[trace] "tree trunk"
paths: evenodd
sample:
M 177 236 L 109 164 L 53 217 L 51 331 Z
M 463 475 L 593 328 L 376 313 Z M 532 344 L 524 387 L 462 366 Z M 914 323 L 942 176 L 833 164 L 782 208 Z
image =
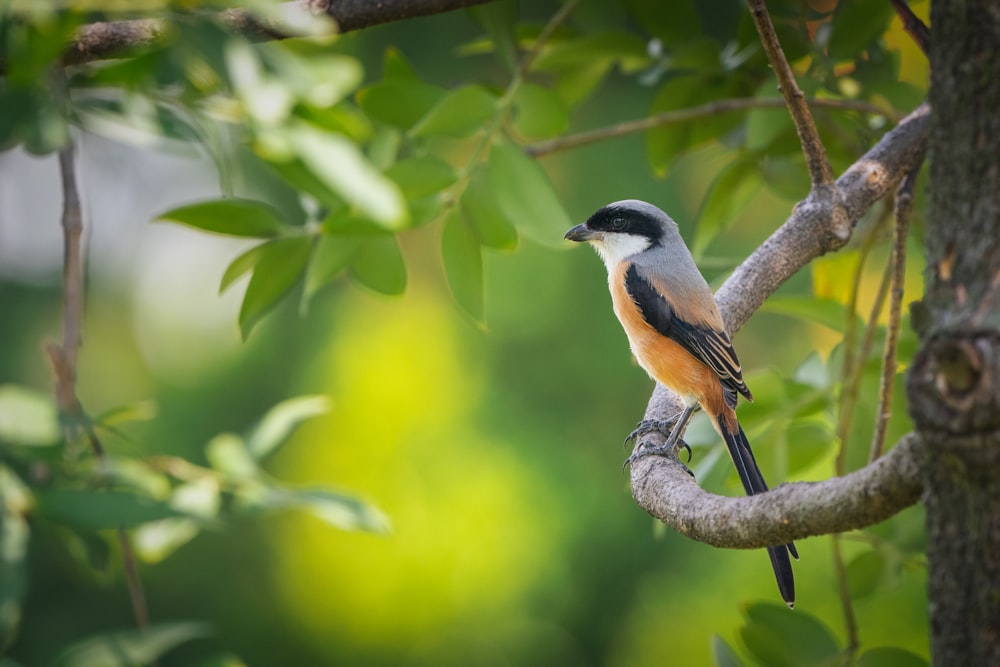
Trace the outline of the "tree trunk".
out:
M 927 513 L 931 648 L 935 665 L 1000 665 L 1000 10 L 995 0 L 935 0 L 932 5 L 930 175 L 930 203 L 926 235 L 927 272 L 925 301 L 913 314 L 923 342 L 908 379 L 911 414 L 926 444 L 924 501 Z

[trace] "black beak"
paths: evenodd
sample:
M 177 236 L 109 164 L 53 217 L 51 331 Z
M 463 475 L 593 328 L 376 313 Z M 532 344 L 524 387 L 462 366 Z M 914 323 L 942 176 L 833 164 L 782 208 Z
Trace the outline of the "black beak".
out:
M 582 242 L 590 240 L 598 236 L 595 232 L 587 227 L 585 222 L 577 225 L 572 228 L 565 234 L 564 238 L 571 241 L 578 242 Z

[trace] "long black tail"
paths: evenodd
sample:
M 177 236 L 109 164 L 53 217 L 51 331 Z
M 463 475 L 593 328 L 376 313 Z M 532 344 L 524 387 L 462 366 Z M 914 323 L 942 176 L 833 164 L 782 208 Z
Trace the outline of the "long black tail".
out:
M 726 427 L 724 416 L 720 415 L 717 419 L 720 431 L 726 443 L 747 495 L 753 495 L 769 490 L 767 485 L 756 462 L 748 441 L 742 428 L 737 423 L 737 432 L 733 433 Z M 793 608 L 795 599 L 794 580 L 789 555 L 798 560 L 798 554 L 793 542 L 786 544 L 767 548 L 768 553 L 780 593 L 788 606 Z

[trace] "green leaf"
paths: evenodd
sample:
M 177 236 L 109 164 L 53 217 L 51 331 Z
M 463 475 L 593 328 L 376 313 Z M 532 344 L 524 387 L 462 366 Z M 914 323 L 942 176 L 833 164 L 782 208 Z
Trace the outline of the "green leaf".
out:
M 513 250 L 517 247 L 518 235 L 514 226 L 503 214 L 492 190 L 488 175 L 485 170 L 476 170 L 462 195 L 460 203 L 462 212 L 468 221 L 472 224 L 481 243 L 486 246 L 503 250 Z
M 17 629 L 21 620 L 21 605 L 28 586 L 26 559 L 28 552 L 31 531 L 25 513 L 32 501 L 30 492 L 23 482 L 6 466 L 0 464 L 0 653 L 17 639 Z
M 861 655 L 857 662 L 855 667 L 929 667 L 929 663 L 921 657 L 909 651 L 900 648 L 890 647 L 879 647 L 867 651 Z
M 52 667 L 131 667 L 148 664 L 156 661 L 176 647 L 192 640 L 209 636 L 213 633 L 207 624 L 195 622 L 177 622 L 156 624 L 144 630 L 129 630 L 94 636 L 74 644 L 60 654 L 52 663 Z
M 366 156 L 377 169 L 385 170 L 396 162 L 403 136 L 399 129 L 380 124 L 366 148 Z
M 614 64 L 608 60 L 591 61 L 562 71 L 554 85 L 554 91 L 567 106 L 573 107 L 585 99 L 596 90 Z
M 759 162 L 759 168 L 764 180 L 773 192 L 791 201 L 797 201 L 802 199 L 810 192 L 810 181 L 808 171 L 800 154 L 794 154 L 782 157 L 767 156 Z
M 61 523 L 85 530 L 99 530 L 123 527 L 130 528 L 149 521 L 183 515 L 165 503 L 130 492 L 111 490 L 96 490 L 90 491 L 66 489 L 52 489 L 38 492 L 36 496 L 38 514 L 54 522 Z
M 748 204 L 760 189 L 762 182 L 757 169 L 756 161 L 748 157 L 735 160 L 720 171 L 710 187 L 698 216 L 698 224 L 692 250 L 695 256 L 699 257 L 715 237 L 729 228 L 735 218 L 743 212 Z
M 239 316 L 239 323 L 244 341 L 254 326 L 292 287 L 302 274 L 310 255 L 312 244 L 312 238 L 303 236 L 278 239 L 267 243 L 261 251 L 243 299 Z
M 306 272 L 303 300 L 307 304 L 320 289 L 331 282 L 347 268 L 353 260 L 362 242 L 361 237 L 345 235 L 332 236 L 324 234 L 320 236 L 312 252 Z
M 835 299 L 827 298 L 791 296 L 778 296 L 770 299 L 762 305 L 761 311 L 780 314 L 824 325 L 838 333 L 844 333 L 846 326 L 846 309 L 844 305 Z
M 62 110 L 52 101 L 46 100 L 41 102 L 36 111 L 36 115 L 26 124 L 22 128 L 25 151 L 35 155 L 44 155 L 55 151 L 63 147 L 70 138 L 69 131 L 69 124 Z
M 497 97 L 481 86 L 477 85 L 469 85 L 450 92 L 431 108 L 409 132 L 414 137 L 440 136 L 457 137 L 466 137 L 480 130 L 497 113 Z
M 657 175 L 663 176 L 681 153 L 712 141 L 718 140 L 741 124 L 743 118 L 738 114 L 728 113 L 700 118 L 696 121 L 670 124 L 653 129 L 647 133 L 646 148 L 648 162 Z M 652 103 L 650 115 L 696 106 L 729 97 L 736 97 L 746 94 L 745 84 L 738 78 L 726 76 L 699 76 L 688 75 L 670 78 L 659 89 Z
M 738 655 L 727 642 L 717 635 L 712 635 L 712 648 L 716 667 L 746 667 Z
M 257 462 L 250 453 L 244 440 L 240 437 L 231 433 L 222 433 L 212 438 L 206 446 L 206 457 L 212 468 L 231 480 L 245 480 L 255 478 L 259 473 Z
M 385 172 L 400 188 L 407 200 L 419 199 L 441 191 L 453 184 L 458 179 L 454 168 L 449 164 L 441 159 L 430 156 L 423 156 L 406 159 L 394 164 Z
M 555 248 L 566 248 L 562 237 L 573 224 L 554 191 L 545 173 L 537 162 L 527 157 L 518 147 L 507 144 L 499 144 L 491 152 L 487 169 L 489 181 L 503 216 L 524 235 L 541 244 Z
M 17 385 L 0 385 L 0 442 L 16 445 L 29 446 L 47 446 L 56 444 L 60 439 L 60 428 L 57 409 L 50 395 Z
M 157 216 L 156 220 L 185 224 L 202 230 L 231 236 L 268 238 L 279 235 L 285 228 L 274 209 L 267 205 L 253 200 L 234 198 L 227 198 L 200 202 L 173 209 Z
M 330 186 L 326 180 L 321 178 L 308 166 L 300 159 L 287 159 L 287 156 L 280 159 L 272 159 L 263 155 L 260 159 L 267 164 L 293 192 L 307 194 L 314 198 L 320 205 L 330 209 L 342 208 L 345 202 Z
M 401 229 L 407 223 L 407 209 L 403 197 L 395 183 L 375 169 L 356 145 L 341 135 L 322 132 L 303 122 L 288 129 L 288 136 L 302 161 L 318 179 L 366 216 L 390 230 Z
M 391 524 L 388 518 L 378 509 L 352 496 L 324 488 L 301 489 L 272 488 L 252 501 L 256 506 L 266 509 L 288 509 L 293 508 L 306 510 L 321 520 L 339 529 L 350 531 L 365 531 L 382 534 L 389 532 Z
M 618 62 L 624 71 L 633 72 L 646 66 L 650 61 L 645 41 L 636 34 L 624 31 L 610 31 L 605 33 L 593 34 L 554 43 L 537 58 L 534 66 L 537 71 L 557 71 L 599 61 L 611 63 Z
M 453 209 L 451 215 L 446 219 L 442 235 L 442 255 L 449 286 L 453 295 L 461 308 L 471 316 L 476 323 L 482 325 L 484 316 L 484 296 L 482 251 L 475 231 L 458 209 Z
M 363 239 L 351 265 L 351 271 L 357 281 L 378 292 L 388 295 L 401 294 L 405 289 L 407 282 L 406 266 L 397 241 L 394 236 L 384 235 Z
M 386 51 L 383 63 L 383 79 L 387 81 L 392 80 L 414 80 L 418 78 L 417 73 L 411 64 L 397 47 L 389 46 Z
M 744 145 L 747 150 L 755 152 L 762 152 L 768 149 L 778 137 L 790 131 L 794 134 L 794 126 L 786 108 L 782 106 L 775 108 L 759 108 L 749 109 L 746 113 L 746 117 Z M 775 86 L 773 81 L 768 80 L 759 87 L 755 94 L 757 99 L 781 99 L 780 90 Z
M 788 419 L 785 423 L 786 433 L 784 442 L 793 443 L 788 449 L 787 471 L 791 474 L 807 469 L 827 455 L 835 446 L 837 441 L 834 429 L 830 424 L 819 419 Z M 827 393 L 813 390 L 819 400 L 818 404 L 823 405 L 826 401 Z
M 135 529 L 134 538 L 136 553 L 145 563 L 156 563 L 160 562 L 196 537 L 201 529 L 199 522 L 189 518 L 168 518 L 142 524 Z
M 882 36 L 894 14 L 890 3 L 872 2 L 868 0 L 842 0 L 837 4 L 827 45 L 830 55 L 836 60 L 854 60 L 860 58 L 866 48 Z
M 420 120 L 446 93 L 443 89 L 415 80 L 393 80 L 381 82 L 360 91 L 357 96 L 360 107 L 373 119 L 407 130 Z
M 229 653 L 220 653 L 199 660 L 193 667 L 249 667 L 248 664 L 235 654 Z
M 830 660 L 839 654 L 840 649 L 831 631 L 817 618 L 801 610 L 792 611 L 783 606 L 770 603 L 756 603 L 748 606 L 745 613 L 748 622 L 740 629 L 740 634 L 749 652 L 760 662 L 771 667 L 806 667 L 832 664 Z
M 138 421 L 149 421 L 157 417 L 158 411 L 156 402 L 147 400 L 111 408 L 105 411 L 95 418 L 94 422 L 99 425 L 110 428 L 126 423 Z
M 509 71 L 514 71 L 517 65 L 517 38 L 516 34 L 517 6 L 515 2 L 495 2 L 473 7 L 468 10 L 469 14 L 480 24 L 492 42 L 496 51 Z
M 675 46 L 689 41 L 693 36 L 701 34 L 703 29 L 693 0 L 675 0 L 669 3 L 651 2 L 640 0 L 626 0 L 625 5 L 641 26 L 668 46 Z
M 255 267 L 262 256 L 266 254 L 269 243 L 265 243 L 253 247 L 242 253 L 231 262 L 227 267 L 220 281 L 219 293 L 222 294 L 236 281 Z
M 514 129 L 521 136 L 530 140 L 547 138 L 559 135 L 566 130 L 569 124 L 569 113 L 566 105 L 560 97 L 550 89 L 535 84 L 527 83 L 519 87 L 514 99 Z
M 874 592 L 884 577 L 886 570 L 886 559 L 879 551 L 871 550 L 862 553 L 852 559 L 846 566 L 849 590 L 852 598 L 857 599 L 867 596 Z
M 328 397 L 321 395 L 306 395 L 282 401 L 270 409 L 247 437 L 247 448 L 251 455 L 259 461 L 284 444 L 298 426 L 308 419 L 328 412 L 332 406 Z

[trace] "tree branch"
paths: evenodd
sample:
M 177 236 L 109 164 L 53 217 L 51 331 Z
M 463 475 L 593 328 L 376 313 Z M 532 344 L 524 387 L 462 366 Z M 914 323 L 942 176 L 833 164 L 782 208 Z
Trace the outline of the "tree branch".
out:
M 930 109 L 925 103 L 911 113 L 841 175 L 835 183 L 835 193 L 813 192 L 795 206 L 788 220 L 744 261 L 729 277 L 716 295 L 726 325 L 731 333 L 738 331 L 749 318 L 785 281 L 815 258 L 841 248 L 849 241 L 857 221 L 877 201 L 887 194 L 903 174 L 911 170 L 919 160 L 927 140 Z
M 54 371 L 56 402 L 61 414 L 65 443 L 86 440 L 103 471 L 107 469 L 107 456 L 104 448 L 89 422 L 75 391 L 78 352 L 82 342 L 82 332 L 85 309 L 84 263 L 83 256 L 83 215 L 76 174 L 76 155 L 74 141 L 70 137 L 58 154 L 63 193 L 62 223 L 64 243 L 63 302 L 63 339 L 61 345 L 50 343 L 45 346 Z M 149 626 L 149 613 L 143 586 L 137 570 L 137 562 L 129 534 L 124 527 L 118 527 L 117 537 L 121 551 L 126 582 L 136 624 L 142 630 Z M 66 82 L 62 70 L 57 69 L 54 76 L 58 96 L 66 96 Z
M 913 12 L 905 0 L 890 0 L 896 13 L 899 17 L 903 24 L 904 29 L 911 37 L 925 55 L 929 55 L 930 41 L 930 31 L 927 25 L 918 17 Z
M 779 81 L 779 87 L 794 121 L 806 159 L 814 189 L 818 186 L 830 186 L 833 182 L 832 169 L 802 91 L 798 86 L 791 68 L 784 54 L 763 0 L 749 0 L 750 12 L 755 24 L 765 51 Z
M 633 464 L 631 474 L 633 495 L 638 504 L 653 516 L 686 536 L 717 547 L 748 549 L 777 545 L 807 537 L 847 531 L 875 524 L 888 518 L 918 501 L 922 488 L 920 470 L 923 443 L 913 434 L 909 434 L 877 462 L 842 477 L 836 477 L 820 482 L 803 482 L 783 484 L 766 493 L 745 497 L 729 497 L 712 494 L 700 488 L 682 464 L 677 459 L 654 456 L 642 457 Z
M 915 438 L 909 437 L 878 461 L 854 473 L 815 484 L 787 484 L 767 493 L 745 498 L 723 498 L 701 490 L 676 458 L 642 457 L 631 468 L 632 495 L 640 506 L 681 533 L 715 546 L 753 548 L 777 544 L 806 536 L 845 531 L 877 523 L 917 500 L 920 490 Z M 738 267 L 715 295 L 728 330 L 734 334 L 787 279 L 817 257 L 846 245 L 859 218 L 923 158 L 929 126 L 929 106 L 920 106 L 836 180 L 835 187 L 813 192 L 794 208 L 791 217 Z M 681 404 L 679 397 L 657 384 L 648 404 L 645 419 L 663 420 L 679 411 Z M 662 446 L 666 437 L 652 431 L 640 442 Z
M 627 121 L 607 127 L 568 135 L 530 145 L 524 149 L 527 154 L 534 157 L 579 147 L 593 143 L 663 126 L 696 120 L 729 112 L 765 108 L 785 108 L 786 104 L 781 98 L 735 98 L 712 102 L 688 108 L 668 111 L 637 120 Z M 892 112 L 871 103 L 853 100 L 825 99 L 809 99 L 804 102 L 809 106 L 884 115 L 898 121 L 902 115 L 895 116 Z
M 300 0 L 284 4 L 290 13 L 295 11 L 327 15 L 336 22 L 340 34 L 395 21 L 431 15 L 485 3 L 491 0 L 383 0 L 379 2 L 368 0 Z M 134 19 L 88 24 L 80 28 L 73 43 L 66 48 L 63 63 L 69 65 L 116 57 L 127 51 L 156 44 L 170 24 L 165 19 Z M 285 23 L 257 18 L 247 10 L 231 9 L 220 13 L 218 17 L 222 23 L 231 29 L 258 40 L 271 40 L 294 36 L 294 31 Z M 0 74 L 5 69 L 0 65 Z
M 876 423 L 870 448 L 869 461 L 874 461 L 882 455 L 885 437 L 891 412 L 891 404 L 894 381 L 897 371 L 897 363 L 896 356 L 900 325 L 905 276 L 906 248 L 913 202 L 913 193 L 919 172 L 919 165 L 904 177 L 896 193 L 894 211 L 895 222 L 894 226 L 892 259 L 891 263 L 893 271 L 889 313 L 883 355 L 878 407 L 876 411 Z

